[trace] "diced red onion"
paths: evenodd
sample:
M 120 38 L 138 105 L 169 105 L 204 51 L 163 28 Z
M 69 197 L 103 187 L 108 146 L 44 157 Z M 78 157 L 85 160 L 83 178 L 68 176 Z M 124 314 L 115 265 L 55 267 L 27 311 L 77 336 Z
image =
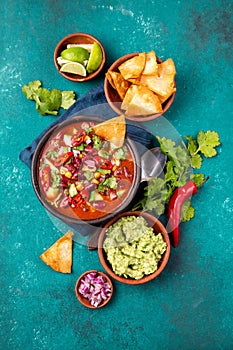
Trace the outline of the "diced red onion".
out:
M 97 307 L 105 300 L 111 295 L 111 287 L 104 276 L 97 274 L 99 273 L 91 272 L 84 276 L 82 280 L 78 290 L 79 292 L 82 296 L 90 301 L 91 305 Z
M 85 130 L 89 128 L 90 128 L 90 124 L 87 122 L 83 122 L 81 126 L 81 128 Z
M 118 198 L 117 194 L 115 192 L 111 191 L 109 196 L 110 198 L 110 200 L 114 200 Z
M 95 161 L 92 159 L 88 159 L 83 162 L 83 163 L 88 166 L 89 169 L 95 169 Z
M 64 197 L 59 204 L 60 209 L 61 208 L 64 208 L 68 206 L 69 205 L 68 200 L 68 198 L 66 197 Z
M 80 153 L 80 151 L 78 150 L 73 149 L 73 153 L 76 158 Z
M 91 143 L 92 143 L 92 142 L 91 138 L 87 138 L 87 140 L 85 141 L 87 145 Z
M 129 173 L 127 168 L 125 167 L 123 167 L 125 177 L 128 178 L 132 177 L 131 176 L 131 174 Z
M 106 204 L 105 202 L 100 200 L 95 200 L 97 201 L 93 201 L 92 204 L 95 209 L 99 209 L 100 210 L 104 208 L 105 208 Z

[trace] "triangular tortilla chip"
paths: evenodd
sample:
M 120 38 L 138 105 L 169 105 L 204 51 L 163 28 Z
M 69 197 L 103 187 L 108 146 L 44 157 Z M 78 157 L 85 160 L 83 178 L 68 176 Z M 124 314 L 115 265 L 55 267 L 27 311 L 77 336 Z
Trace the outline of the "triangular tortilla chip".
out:
M 163 63 L 158 64 L 158 76 L 163 77 L 166 75 L 171 75 L 175 76 L 176 74 L 176 70 L 174 62 L 171 57 L 165 61 L 161 62 Z
M 125 138 L 126 128 L 125 118 L 124 115 L 122 115 L 105 121 L 99 124 L 93 126 L 92 128 L 95 134 L 106 139 L 111 142 L 114 146 L 118 148 L 123 146 Z
M 167 75 L 162 76 L 150 75 L 141 75 L 141 78 L 140 83 L 150 89 L 150 90 L 163 97 L 165 97 L 172 93 L 172 92 L 174 88 L 174 77 L 171 73 Z
M 42 254 L 40 256 L 41 260 L 55 271 L 63 273 L 71 273 L 72 259 L 72 240 L 73 232 L 69 230 L 66 234 L 59 239 L 49 248 Z
M 147 53 L 143 52 L 127 60 L 118 67 L 119 70 L 124 79 L 127 80 L 133 78 L 138 78 L 141 74 L 144 68 L 146 60 L 146 54 Z
M 174 85 L 173 89 L 170 90 L 166 96 L 164 96 L 158 95 L 159 99 L 162 105 L 175 91 L 176 93 L 176 88 Z
M 129 107 L 128 106 L 131 102 L 135 93 L 137 92 L 137 85 L 133 84 L 132 84 L 129 89 L 128 89 L 124 98 L 121 105 L 121 109 L 125 110 Z
M 112 77 L 111 71 L 109 69 L 106 74 L 106 77 L 111 86 L 115 89 L 116 89 L 113 78 Z
M 147 53 L 146 54 L 146 60 L 144 69 L 142 73 L 142 74 L 147 75 L 152 75 L 157 73 L 158 67 L 157 61 L 156 59 L 156 55 L 154 51 L 153 50 Z
M 114 89 L 116 89 L 117 92 L 121 99 L 123 100 L 127 90 L 131 84 L 130 82 L 124 79 L 120 73 L 112 71 L 108 71 L 106 74 L 106 76 L 108 80 Z
M 125 114 L 128 116 L 132 116 L 147 115 L 160 113 L 162 112 L 162 108 L 161 103 L 158 97 L 151 91 L 145 87 L 141 85 L 142 86 L 133 85 L 136 87 L 132 88 L 131 99 L 127 97 L 127 93 L 126 95 L 127 99 L 124 102 L 123 106 L 126 110 Z

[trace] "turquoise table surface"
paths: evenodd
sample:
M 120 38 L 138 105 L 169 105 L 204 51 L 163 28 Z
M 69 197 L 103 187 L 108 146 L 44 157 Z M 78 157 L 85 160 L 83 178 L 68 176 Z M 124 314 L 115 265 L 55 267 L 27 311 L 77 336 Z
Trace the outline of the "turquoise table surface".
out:
M 233 278 L 232 274 L 233 232 L 232 154 L 233 150 L 233 57 L 232 53 L 233 13 L 233 1 L 220 0 L 118 1 L 88 1 L 11 0 L 1 3 L 1 52 L 0 59 L 1 119 L 1 207 L 0 284 L 1 302 L 0 325 L 0 348 L 4 350 L 12 349 L 39 350 L 81 349 L 174 350 L 225 350 L 233 348 Z M 195 218 L 181 225 L 181 240 L 178 248 L 172 248 L 168 266 L 157 279 L 145 285 L 130 286 L 114 281 L 114 294 L 110 303 L 102 309 L 90 310 L 81 305 L 76 298 L 74 290 L 76 280 L 85 271 L 91 269 L 103 269 L 99 261 L 97 251 L 88 251 L 82 240 L 74 242 L 72 274 L 65 275 L 56 273 L 39 259 L 40 254 L 64 233 L 64 228 L 48 215 L 38 200 L 32 188 L 29 168 L 19 160 L 19 152 L 29 145 L 35 137 L 55 120 L 56 116 L 42 116 L 37 113 L 34 102 L 27 100 L 22 92 L 22 86 L 36 79 L 41 80 L 44 87 L 65 90 L 74 90 L 79 98 L 91 89 L 104 81 L 104 74 L 113 61 L 126 53 L 153 50 L 163 59 L 172 57 L 176 65 L 177 92 L 173 105 L 164 117 L 180 135 L 196 135 L 199 130 L 214 130 L 219 133 L 221 142 L 216 157 L 204 160 L 202 171 L 211 178 L 192 200 L 195 210 Z M 66 80 L 56 71 L 53 61 L 54 48 L 63 36 L 75 32 L 87 32 L 97 37 L 104 45 L 107 58 L 104 70 L 97 79 L 84 83 L 76 83 Z M 154 133 L 155 122 L 151 121 L 144 124 Z

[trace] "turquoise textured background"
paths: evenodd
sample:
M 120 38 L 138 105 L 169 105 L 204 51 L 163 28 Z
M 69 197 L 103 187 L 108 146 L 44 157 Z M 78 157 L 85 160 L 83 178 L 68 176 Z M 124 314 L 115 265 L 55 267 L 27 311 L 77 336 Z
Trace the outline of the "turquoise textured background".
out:
M 233 345 L 232 314 L 233 281 L 232 277 L 233 229 L 232 163 L 233 101 L 232 86 L 233 78 L 232 65 L 233 2 L 224 0 L 162 1 L 60 1 L 8 0 L 1 5 L 1 53 L 0 57 L 1 141 L 1 214 L 0 279 L 1 283 L 0 344 L 1 349 L 49 350 L 72 349 L 106 349 L 148 350 L 152 349 L 213 350 L 231 350 Z M 64 35 L 80 31 L 95 35 L 103 44 L 106 50 L 107 59 L 105 70 L 119 57 L 129 52 L 154 50 L 161 59 L 173 57 L 177 70 L 177 93 L 174 103 L 165 116 L 180 135 L 195 135 L 200 129 L 218 131 L 221 141 L 217 157 L 203 161 L 203 171 L 211 178 L 193 199 L 195 218 L 182 226 L 182 235 L 179 247 L 171 250 L 171 257 L 166 269 L 160 277 L 148 284 L 140 286 L 129 286 L 114 282 L 114 295 L 109 305 L 99 310 L 87 310 L 75 299 L 74 288 L 76 280 L 82 272 L 93 268 L 102 269 L 96 251 L 90 253 L 83 244 L 74 243 L 72 275 L 64 275 L 54 272 L 39 259 L 39 255 L 62 234 L 38 201 L 31 186 L 30 171 L 18 158 L 21 150 L 30 144 L 35 137 L 57 117 L 50 116 L 43 117 L 36 112 L 34 102 L 28 101 L 22 93 L 21 88 L 30 81 L 40 79 L 44 87 L 73 90 L 81 97 L 93 87 L 103 82 L 104 73 L 93 81 L 79 84 L 68 81 L 58 74 L 53 63 L 53 52 L 56 45 Z M 145 124 L 153 131 L 154 121 Z

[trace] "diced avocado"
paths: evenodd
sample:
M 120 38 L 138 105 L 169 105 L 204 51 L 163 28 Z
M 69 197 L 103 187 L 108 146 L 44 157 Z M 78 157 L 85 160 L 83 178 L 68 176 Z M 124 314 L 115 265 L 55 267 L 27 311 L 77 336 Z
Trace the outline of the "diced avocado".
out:
M 103 198 L 99 193 L 95 191 L 91 191 L 90 195 L 89 202 L 100 200 L 103 200 Z
M 69 195 L 72 197 L 76 196 L 77 194 L 78 193 L 76 188 L 74 184 L 71 184 L 69 188 Z

